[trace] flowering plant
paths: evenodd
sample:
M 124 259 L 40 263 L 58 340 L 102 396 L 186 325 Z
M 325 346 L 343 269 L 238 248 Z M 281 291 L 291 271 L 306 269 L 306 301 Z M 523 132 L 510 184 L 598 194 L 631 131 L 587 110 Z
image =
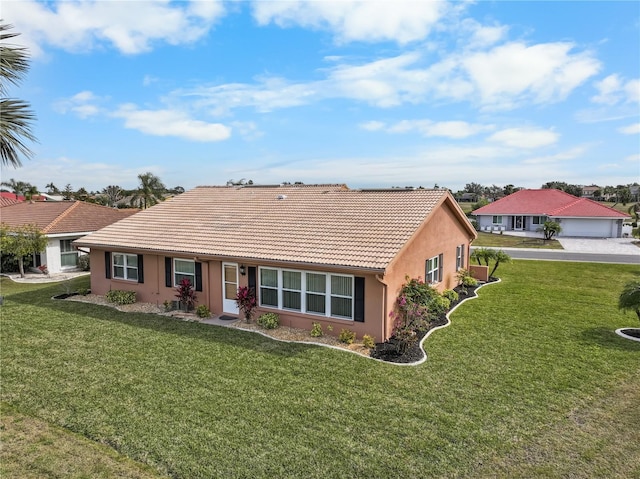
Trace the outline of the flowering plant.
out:
M 44 274 L 48 274 L 48 269 L 46 264 L 43 265 L 39 266 L 38 265 L 38 269 Z
M 193 309 L 196 302 L 196 295 L 190 280 L 186 278 L 183 278 L 176 289 L 177 293 L 176 295 L 185 311 Z
M 256 295 L 254 288 L 251 288 L 244 286 L 238 288 L 236 298 L 235 300 L 238 307 L 243 313 L 245 317 L 246 322 L 249 323 L 251 319 L 253 312 L 257 305 Z

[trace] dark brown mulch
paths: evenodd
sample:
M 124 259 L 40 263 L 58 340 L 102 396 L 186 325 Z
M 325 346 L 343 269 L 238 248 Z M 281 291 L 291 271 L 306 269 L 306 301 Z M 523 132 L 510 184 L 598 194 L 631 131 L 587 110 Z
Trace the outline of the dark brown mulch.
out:
M 628 336 L 629 336 L 640 339 L 640 328 L 629 328 L 627 329 L 622 329 L 621 332 Z
M 426 334 L 434 328 L 448 324 L 449 320 L 447 320 L 446 313 L 430 323 L 428 328 L 417 332 L 416 336 L 417 340 L 408 348 L 404 352 L 400 353 L 399 342 L 393 337 L 382 343 L 376 343 L 375 347 L 371 350 L 370 356 L 373 358 L 394 363 L 413 363 L 419 361 L 424 358 L 424 353 L 420 347 L 420 343 Z M 458 293 L 459 297 L 457 301 L 451 303 L 451 309 L 465 299 L 476 296 L 476 291 L 480 285 L 473 288 L 467 288 L 465 293 L 460 287 L 453 289 Z M 493 277 L 489 282 L 497 280 Z

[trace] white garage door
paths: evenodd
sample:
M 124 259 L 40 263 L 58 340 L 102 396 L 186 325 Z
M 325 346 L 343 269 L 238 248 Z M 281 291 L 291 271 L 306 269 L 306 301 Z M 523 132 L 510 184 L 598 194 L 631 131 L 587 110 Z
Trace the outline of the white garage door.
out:
M 613 224 L 614 220 L 574 219 L 562 219 L 561 224 L 562 229 L 561 236 L 590 237 L 598 237 L 602 238 L 607 237 L 613 237 L 615 232 L 613 229 Z

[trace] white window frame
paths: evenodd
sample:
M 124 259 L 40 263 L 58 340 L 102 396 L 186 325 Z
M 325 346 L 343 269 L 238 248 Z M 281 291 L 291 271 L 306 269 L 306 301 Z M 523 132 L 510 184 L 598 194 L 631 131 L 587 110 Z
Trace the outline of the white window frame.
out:
M 456 271 L 460 270 L 460 269 L 464 268 L 464 262 L 466 246 L 465 244 L 462 244 L 456 247 Z
M 280 294 L 282 294 L 282 300 L 283 301 L 279 302 L 284 310 L 294 311 L 301 312 L 303 309 L 303 296 L 305 296 L 304 287 L 304 276 L 301 271 L 292 270 L 288 269 L 283 269 L 279 271 L 279 279 L 278 283 L 281 288 Z M 300 289 L 285 288 L 284 283 L 284 273 L 291 273 L 300 275 Z M 286 292 L 298 293 L 300 296 L 300 308 L 284 307 L 284 293 Z M 279 280 L 281 276 L 282 281 Z
M 503 215 L 493 215 L 492 218 L 492 224 L 496 225 L 500 225 L 503 224 Z
M 77 267 L 77 262 L 79 254 L 77 250 L 73 247 L 72 243 L 73 239 L 60 239 L 60 254 L 61 258 L 60 259 L 62 268 L 73 268 Z M 64 265 L 63 258 L 67 256 L 75 256 L 75 261 L 73 265 Z M 69 249 L 65 249 L 65 245 L 68 245 Z
M 546 220 L 546 216 L 545 215 L 541 215 L 539 216 L 533 216 L 532 219 L 532 224 L 537 225 L 543 225 Z
M 440 254 L 426 260 L 425 267 L 425 282 L 431 284 L 439 283 L 443 279 L 440 276 Z
M 181 258 L 173 258 L 173 279 L 174 287 L 178 287 L 180 282 L 176 279 L 178 274 L 183 277 L 188 276 L 192 277 L 191 284 L 195 289 L 196 285 L 195 264 L 195 261 L 193 260 Z M 187 272 L 179 271 L 177 266 L 177 262 L 189 263 L 193 264 L 193 273 Z
M 320 271 L 313 271 L 297 270 L 285 268 L 259 267 L 259 278 L 258 285 L 259 295 L 259 303 L 261 307 L 285 311 L 289 311 L 318 316 L 338 319 L 350 321 L 354 321 L 355 295 L 355 278 L 353 275 L 333 273 Z M 334 314 L 331 307 L 331 297 L 349 299 L 351 303 L 350 317 Z M 350 295 L 337 294 L 332 291 L 331 277 L 343 277 L 350 278 L 351 286 L 351 290 Z M 287 289 L 283 287 L 283 271 L 296 273 L 300 273 L 301 277 L 301 289 L 297 290 Z M 325 279 L 325 289 L 324 293 L 307 290 L 307 274 L 323 275 Z M 294 291 L 300 293 L 300 301 L 301 305 L 300 309 L 285 308 L 283 302 L 283 291 Z M 324 296 L 325 304 L 325 313 L 307 310 L 307 294 L 319 296 Z M 277 271 L 277 287 L 262 285 L 262 270 L 268 270 Z M 277 291 L 278 305 L 263 304 L 262 293 L 263 288 Z
M 112 278 L 127 281 L 138 282 L 139 274 L 138 256 L 135 254 L 114 252 L 112 255 Z M 129 257 L 135 257 L 136 262 L 136 266 L 129 266 Z M 116 267 L 123 268 L 123 276 L 118 276 L 116 273 Z M 116 265 L 116 257 L 120 257 L 119 256 L 123 258 L 123 264 Z M 131 277 L 130 270 L 136 270 L 135 278 Z

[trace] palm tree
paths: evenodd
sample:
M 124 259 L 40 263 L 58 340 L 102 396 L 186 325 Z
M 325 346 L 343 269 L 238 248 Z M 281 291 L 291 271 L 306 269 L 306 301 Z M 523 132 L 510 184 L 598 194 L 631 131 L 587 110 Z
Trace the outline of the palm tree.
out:
M 640 321 L 640 280 L 632 280 L 625 285 L 619 297 L 618 306 L 619 309 L 635 312 Z
M 9 83 L 17 86 L 29 69 L 28 56 L 26 48 L 3 43 L 7 40 L 20 35 L 16 33 L 7 33 L 13 26 L 0 21 L 0 96 L 0 112 L 0 158 L 3 165 L 10 165 L 16 168 L 22 165 L 19 156 L 21 154 L 28 158 L 32 157 L 32 153 L 23 140 L 36 141 L 35 137 L 32 133 L 30 123 L 35 119 L 35 115 L 30 109 L 29 103 L 21 100 L 7 97 Z
M 60 194 L 60 192 L 58 188 L 51 182 L 44 187 L 47 188 L 47 193 L 52 195 L 56 195 Z
M 17 199 L 19 195 L 20 196 L 24 196 L 27 191 L 33 186 L 26 182 L 21 181 L 17 181 L 12 178 L 8 181 L 3 181 L 0 185 L 9 187 L 16 196 Z
M 631 218 L 635 217 L 634 221 L 639 221 L 640 219 L 640 203 L 635 203 L 631 205 L 630 206 L 627 211 L 633 217 Z
M 166 187 L 157 176 L 149 172 L 137 176 L 140 181 L 140 184 L 133 196 L 131 200 L 131 205 L 137 205 L 145 209 L 158 203 L 164 199 L 163 195 L 166 191 Z
M 508 263 L 511 261 L 511 257 L 506 253 L 502 250 L 498 250 L 493 254 L 492 259 L 496 261 L 493 268 L 489 275 L 489 277 L 493 277 L 496 271 L 501 263 Z
M 32 185 L 29 185 L 26 189 L 24 193 L 27 200 L 31 200 L 34 196 L 39 195 L 39 191 L 37 187 Z

